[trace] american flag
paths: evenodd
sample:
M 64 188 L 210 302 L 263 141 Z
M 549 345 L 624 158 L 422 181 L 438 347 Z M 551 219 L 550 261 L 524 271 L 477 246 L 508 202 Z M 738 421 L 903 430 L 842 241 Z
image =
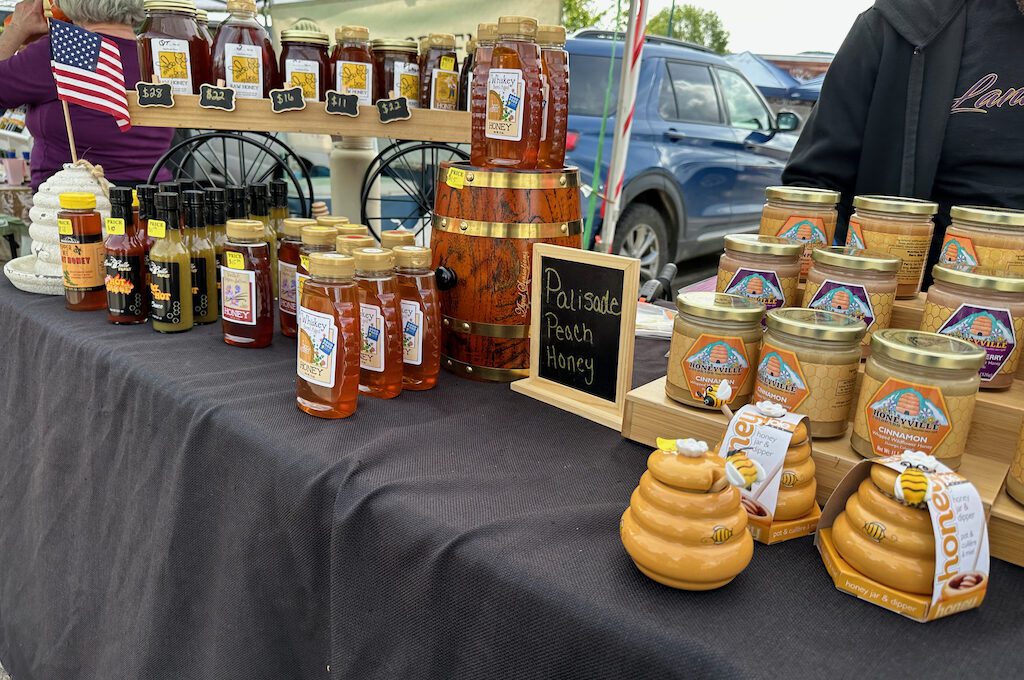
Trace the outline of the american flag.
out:
M 118 46 L 109 39 L 62 21 L 50 20 L 51 66 L 57 89 L 58 99 L 109 114 L 114 117 L 120 130 L 124 132 L 131 128 L 121 56 Z

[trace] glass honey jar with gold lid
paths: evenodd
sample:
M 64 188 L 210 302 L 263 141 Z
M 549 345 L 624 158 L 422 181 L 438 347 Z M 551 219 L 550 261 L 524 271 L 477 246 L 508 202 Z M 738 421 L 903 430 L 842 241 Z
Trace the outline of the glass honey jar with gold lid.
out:
M 371 105 L 374 101 L 374 61 L 370 46 L 370 34 L 368 28 L 361 26 L 347 25 L 335 30 L 336 46 L 332 56 L 335 78 L 334 89 L 345 94 L 358 95 L 360 105 Z
M 405 97 L 410 108 L 415 108 L 419 105 L 420 87 L 420 74 L 416 41 L 387 38 L 379 38 L 371 41 L 371 47 L 373 63 L 373 101 L 392 98 Z
M 834 240 L 838 215 L 836 206 L 840 198 L 839 192 L 811 187 L 785 186 L 770 186 L 765 189 L 766 202 L 762 211 L 759 234 L 780 237 L 801 243 L 805 247 L 801 260 L 801 282 L 805 279 L 811 264 L 811 253 L 816 249 L 831 246 Z
M 326 101 L 326 92 L 331 86 L 332 63 L 329 51 L 329 36 L 322 32 L 288 29 L 281 32 L 281 42 L 280 69 L 283 87 L 302 87 L 303 97 L 308 101 L 317 102 Z
M 195 95 L 199 93 L 201 84 L 211 82 L 211 48 L 206 36 L 197 21 L 197 10 L 193 0 L 146 0 L 143 5 L 146 16 L 138 37 L 140 75 L 143 82 L 157 82 L 171 86 L 173 94 Z
M 1024 211 L 1007 209 L 975 206 L 954 206 L 950 211 L 951 224 L 946 231 L 938 262 L 943 264 L 980 265 L 1024 274 Z
M 900 258 L 901 267 L 897 275 L 897 288 L 896 295 L 898 299 L 914 298 L 920 292 L 934 229 L 933 217 L 939 208 L 937 203 L 911 198 L 867 195 L 855 197 L 853 203 L 855 212 L 850 219 L 846 242 L 848 247 L 889 253 Z

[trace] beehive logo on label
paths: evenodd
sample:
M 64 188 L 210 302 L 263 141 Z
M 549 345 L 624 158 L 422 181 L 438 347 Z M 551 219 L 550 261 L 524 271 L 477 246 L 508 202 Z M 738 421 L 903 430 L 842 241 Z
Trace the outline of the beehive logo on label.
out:
M 939 257 L 939 261 L 944 264 L 953 264 L 970 266 L 974 266 L 978 264 L 978 257 L 970 238 L 947 235 L 943 243 Z
M 703 400 L 709 389 L 713 391 L 722 380 L 727 380 L 732 387 L 733 395 L 729 402 L 735 399 L 750 370 L 750 365 L 742 339 L 731 337 L 724 337 L 702 334 L 695 342 L 692 348 L 694 352 L 682 360 L 682 368 L 692 395 L 696 399 Z
M 786 299 L 777 275 L 774 271 L 759 271 L 741 268 L 734 274 L 726 289 L 726 293 L 753 299 L 765 305 L 768 310 L 785 306 Z
M 867 247 L 863 235 L 861 226 L 859 223 L 850 221 L 845 244 L 847 248 L 864 249 Z
M 801 242 L 805 244 L 814 243 L 828 245 L 828 241 L 821 218 L 806 218 L 794 216 L 788 219 L 778 233 L 779 237 Z
M 1009 310 L 980 308 L 965 304 L 960 306 L 938 331 L 941 334 L 970 342 L 986 351 L 986 361 L 979 373 L 983 381 L 990 381 L 1009 359 L 1016 346 L 1016 340 L 1012 317 Z
M 798 358 L 791 352 L 765 344 L 757 371 L 757 383 L 755 389 L 756 400 L 767 400 L 781 404 L 790 412 L 794 411 L 805 401 L 810 393 Z
M 174 51 L 175 52 L 161 51 L 159 54 L 160 74 L 162 78 L 171 79 L 183 79 L 188 78 L 188 65 L 185 53 Z
M 875 393 L 866 408 L 869 435 L 874 452 L 880 456 L 899 455 L 907 449 L 918 450 L 930 455 L 942 442 L 951 430 L 946 404 L 940 391 L 934 387 L 913 384 L 890 378 Z
M 875 318 L 873 308 L 867 290 L 862 286 L 855 284 L 825 280 L 813 296 L 807 306 L 812 309 L 838 313 L 861 320 L 870 328 Z

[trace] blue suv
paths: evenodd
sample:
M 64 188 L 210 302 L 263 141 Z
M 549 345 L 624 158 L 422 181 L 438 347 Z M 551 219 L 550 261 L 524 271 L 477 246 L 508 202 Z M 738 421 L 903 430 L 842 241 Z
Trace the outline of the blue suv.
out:
M 666 38 L 648 37 L 645 43 L 621 203 L 613 252 L 641 259 L 643 280 L 653 278 L 666 263 L 680 261 L 721 250 L 726 234 L 757 231 L 766 186 L 780 183 L 781 174 L 797 136 L 783 133 L 799 127 L 799 117 L 787 112 L 774 116 L 761 94 L 741 73 L 709 50 Z M 613 98 L 609 113 L 614 116 L 623 49 L 622 36 L 600 31 L 583 31 L 567 42 L 570 59 L 570 96 L 567 164 L 580 167 L 585 209 L 592 179 L 611 56 L 615 54 Z M 604 139 L 602 181 L 606 180 L 615 122 L 610 118 Z M 604 206 L 600 199 L 594 233 L 600 235 Z

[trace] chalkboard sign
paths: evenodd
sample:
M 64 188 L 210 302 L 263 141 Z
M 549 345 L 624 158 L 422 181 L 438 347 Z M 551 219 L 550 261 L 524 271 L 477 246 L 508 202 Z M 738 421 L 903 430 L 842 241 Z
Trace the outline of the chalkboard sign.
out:
M 171 86 L 170 84 L 139 82 L 135 85 L 138 96 L 138 103 L 140 107 L 155 107 L 170 108 L 174 106 L 174 99 Z
M 203 84 L 200 91 L 199 106 L 203 108 L 224 110 L 225 111 L 235 111 L 235 92 L 233 88 Z
M 335 90 L 327 90 L 326 111 L 329 114 L 355 117 L 359 115 L 359 96 L 352 94 L 345 94 Z
M 407 120 L 411 118 L 411 112 L 408 106 L 408 100 L 404 97 L 400 97 L 393 99 L 384 99 L 376 101 L 380 123 L 388 123 L 401 120 Z
M 626 394 L 631 387 L 634 338 L 639 280 L 639 260 L 538 243 L 534 248 L 532 265 L 530 378 L 512 384 L 511 389 L 617 429 L 621 426 Z
M 303 88 L 299 86 L 288 88 L 270 90 L 270 97 L 272 112 L 278 114 L 290 111 L 304 110 L 306 106 Z

